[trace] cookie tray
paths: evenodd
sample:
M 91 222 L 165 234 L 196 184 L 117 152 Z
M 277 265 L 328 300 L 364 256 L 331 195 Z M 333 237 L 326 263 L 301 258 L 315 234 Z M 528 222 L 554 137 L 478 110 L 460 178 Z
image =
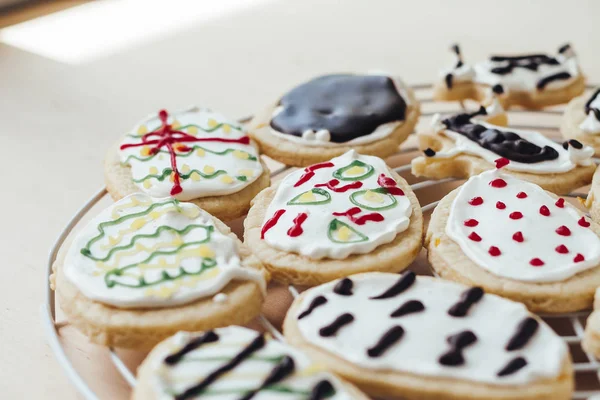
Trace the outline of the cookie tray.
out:
M 73 216 L 59 235 L 50 250 L 45 277 L 45 302 L 41 307 L 43 327 L 49 344 L 57 359 L 70 381 L 85 399 L 95 400 L 100 398 L 81 375 L 66 351 L 59 337 L 61 328 L 69 322 L 57 322 L 57 310 L 54 290 L 47 284 L 52 271 L 52 266 L 61 247 L 73 230 L 88 214 L 92 208 L 108 196 L 106 189 L 102 188 L 87 201 Z M 581 348 L 585 322 L 590 311 L 583 311 L 574 313 L 546 315 L 540 315 L 568 344 L 573 359 L 576 378 L 576 389 L 572 399 L 586 399 L 591 396 L 600 394 L 600 381 L 598 375 L 600 368 L 600 362 Z M 410 160 L 420 153 L 415 145 L 415 138 L 413 134 L 401 147 L 396 154 L 387 159 L 388 165 L 393 166 L 395 171 L 408 180 L 417 195 L 422 206 L 424 217 L 428 218 L 440 199 L 450 190 L 460 184 L 461 180 L 450 178 L 436 181 L 415 179 L 410 173 Z M 510 126 L 514 128 L 533 129 L 538 130 L 560 142 L 558 129 L 564 106 L 559 106 L 539 111 L 519 110 L 512 110 L 508 112 Z M 432 102 L 431 94 L 432 84 L 411 85 L 421 104 L 421 114 L 420 125 L 427 124 L 430 118 L 437 113 L 447 113 L 476 108 L 476 104 Z M 130 387 L 134 387 L 136 383 L 135 371 L 130 368 L 113 348 L 109 348 L 108 352 L 113 365 Z M 284 341 L 283 335 L 265 314 L 258 317 L 258 323 L 275 338 Z M 410 268 L 421 274 L 431 274 L 422 251 L 420 255 Z M 282 165 L 274 169 L 271 175 L 273 180 L 278 180 L 293 169 Z M 571 200 L 581 197 L 585 198 L 586 190 L 572 193 L 564 197 Z M 296 297 L 301 289 L 290 285 L 288 289 L 292 297 Z M 593 89 L 596 85 L 588 85 L 586 89 Z M 600 164 L 600 159 L 595 158 L 595 162 Z M 246 122 L 248 118 L 239 121 Z

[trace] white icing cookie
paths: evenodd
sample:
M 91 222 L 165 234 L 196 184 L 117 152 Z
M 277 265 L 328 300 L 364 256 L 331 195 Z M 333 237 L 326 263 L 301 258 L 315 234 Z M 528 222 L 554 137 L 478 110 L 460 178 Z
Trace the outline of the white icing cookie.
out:
M 128 196 L 109 207 L 92 220 L 79 234 L 72 243 L 63 266 L 66 278 L 89 299 L 122 308 L 143 308 L 170 307 L 188 303 L 198 299 L 214 295 L 233 280 L 251 280 L 256 282 L 265 290 L 265 280 L 262 272 L 242 266 L 235 241 L 217 229 L 210 215 L 191 203 L 183 203 L 171 198 L 156 199 L 140 193 Z
M 352 254 L 364 254 L 370 252 L 379 246 L 393 240 L 397 234 L 407 229 L 412 211 L 411 203 L 394 181 L 386 164 L 377 157 L 359 155 L 352 150 L 340 157 L 293 172 L 281 182 L 274 197 L 267 210 L 261 231 L 261 235 L 268 244 L 274 248 L 288 252 L 292 252 L 315 259 L 327 258 L 342 259 Z
M 597 89 L 589 98 L 585 105 L 584 110 L 587 115 L 585 119 L 580 123 L 579 128 L 584 132 L 588 134 L 595 135 L 600 135 L 600 89 Z
M 600 265 L 600 239 L 590 228 L 590 223 L 585 217 L 581 217 L 565 200 L 553 198 L 538 186 L 492 170 L 471 178 L 461 187 L 452 204 L 447 224 L 445 228 L 446 233 L 474 263 L 496 275 L 520 281 L 535 282 L 563 281 L 584 270 Z
M 570 363 L 567 346 L 551 328 L 520 304 L 484 292 L 479 288 L 472 288 L 440 279 L 413 275 L 411 271 L 401 275 L 378 273 L 359 274 L 310 289 L 296 299 L 286 318 L 284 327 L 286 336 L 292 344 L 317 349 L 310 354 L 331 354 L 341 360 L 328 366 L 335 371 L 353 371 L 351 380 L 360 380 L 360 371 L 369 376 L 380 372 L 395 394 L 409 398 L 489 398 L 485 396 L 473 397 L 453 392 L 450 382 L 471 381 L 473 393 L 483 392 L 479 384 L 484 384 L 490 398 L 500 398 L 492 396 L 494 390 L 508 392 L 513 388 L 522 391 L 523 397 L 513 394 L 502 398 L 524 398 L 530 385 L 540 382 L 558 380 Z M 419 388 L 411 384 L 409 377 L 416 377 L 410 379 L 435 378 L 434 384 Z M 570 388 L 566 383 L 556 398 L 562 398 Z M 376 383 L 369 385 L 377 393 Z M 349 362 L 351 369 L 341 367 Z M 332 360 L 330 356 L 316 359 Z M 414 396 L 417 391 L 422 397 Z
M 238 192 L 252 183 L 263 173 L 257 150 L 241 127 L 236 123 L 219 114 L 206 109 L 194 108 L 169 115 L 164 109 L 156 115 L 151 116 L 134 127 L 133 131 L 126 136 L 120 147 L 119 155 L 122 163 L 130 166 L 133 182 L 144 192 L 154 197 L 163 197 L 172 196 L 180 200 L 190 200 L 204 197 L 225 195 Z
M 305 355 L 293 348 L 278 341 L 266 338 L 256 331 L 236 326 L 231 326 L 201 333 L 180 332 L 158 345 L 150 354 L 141 367 L 133 399 L 144 400 L 183 400 L 201 398 L 230 400 L 237 399 L 272 400 L 281 399 L 338 400 L 367 399 L 362 393 L 311 362 Z

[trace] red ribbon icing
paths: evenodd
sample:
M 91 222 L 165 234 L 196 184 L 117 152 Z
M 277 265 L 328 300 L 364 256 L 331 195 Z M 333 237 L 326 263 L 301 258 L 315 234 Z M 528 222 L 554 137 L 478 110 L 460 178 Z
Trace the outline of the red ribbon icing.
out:
M 373 213 L 362 215 L 364 216 L 355 217 L 363 211 L 358 207 L 353 207 L 344 212 L 333 212 L 332 215 L 337 216 L 344 216 L 354 223 L 358 225 L 364 225 L 367 221 L 379 222 L 383 221 L 384 217 L 379 213 Z

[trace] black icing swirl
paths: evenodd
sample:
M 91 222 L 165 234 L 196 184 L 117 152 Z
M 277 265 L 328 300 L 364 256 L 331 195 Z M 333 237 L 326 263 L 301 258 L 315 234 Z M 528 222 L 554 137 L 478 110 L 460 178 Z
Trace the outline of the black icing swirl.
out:
M 507 131 L 503 131 L 493 128 L 489 128 L 471 121 L 473 114 L 458 114 L 444 120 L 441 122 L 450 130 L 456 132 L 464 136 L 473 141 L 482 147 L 512 161 L 530 164 L 545 161 L 549 161 L 557 159 L 560 155 L 555 148 L 546 145 L 543 148 L 525 139 L 513 132 Z
M 371 134 L 377 127 L 384 124 L 404 120 L 406 113 L 406 102 L 398 92 L 392 79 L 386 76 L 370 75 L 335 74 L 319 77 L 296 87 L 282 97 L 279 104 L 283 109 L 273 117 L 270 124 L 273 129 L 282 133 L 300 137 L 307 130 L 328 130 L 331 137 L 330 141 L 336 143 L 343 143 L 353 139 Z

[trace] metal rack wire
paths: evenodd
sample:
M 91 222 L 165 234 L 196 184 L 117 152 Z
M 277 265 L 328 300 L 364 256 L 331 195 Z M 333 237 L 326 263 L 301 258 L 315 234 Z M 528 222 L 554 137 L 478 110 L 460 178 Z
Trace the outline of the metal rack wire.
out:
M 89 199 L 76 213 L 61 232 L 50 250 L 45 278 L 46 294 L 46 302 L 41 307 L 43 323 L 48 342 L 69 379 L 83 397 L 88 400 L 95 400 L 99 398 L 77 371 L 59 339 L 59 327 L 56 322 L 56 304 L 54 290 L 47 284 L 59 250 L 68 236 L 87 213 L 108 194 L 104 187 Z M 540 316 L 556 330 L 556 326 L 568 327 L 557 332 L 569 346 L 573 358 L 576 377 L 576 390 L 572 399 L 586 399 L 591 396 L 600 394 L 600 383 L 596 373 L 600 370 L 600 362 L 581 348 L 585 320 L 589 314 L 589 310 L 575 313 L 559 314 L 546 314 Z M 109 354 L 114 366 L 128 384 L 133 388 L 137 382 L 134 374 L 126 365 L 113 348 L 108 348 Z M 414 183 L 410 186 L 416 193 L 420 190 L 437 186 L 458 180 L 453 177 L 436 181 L 428 180 Z M 258 319 L 264 328 L 277 340 L 285 341 L 280 331 L 262 314 Z M 432 89 L 430 84 L 412 85 L 422 106 L 436 105 L 431 98 L 419 96 L 422 92 Z M 510 110 L 509 115 L 529 114 L 534 113 L 541 115 L 562 115 L 562 110 L 551 109 L 538 111 L 518 110 Z M 515 128 L 536 129 L 557 132 L 556 125 L 527 125 L 509 124 Z M 290 167 L 284 166 L 270 173 L 272 177 L 278 177 L 289 171 Z M 424 215 L 430 213 L 440 200 L 428 203 L 422 207 Z M 404 147 L 395 155 L 404 155 L 417 152 L 417 147 Z M 410 172 L 410 164 L 405 164 L 393 169 L 400 174 Z M 294 298 L 300 294 L 297 288 L 291 285 L 287 288 Z M 439 111 L 426 111 L 421 113 L 421 117 L 430 117 Z M 572 193 L 564 197 L 585 197 L 586 193 Z M 465 105 L 460 103 L 461 108 L 465 110 Z M 588 85 L 588 90 L 595 87 Z M 440 197 L 447 193 L 441 192 Z

